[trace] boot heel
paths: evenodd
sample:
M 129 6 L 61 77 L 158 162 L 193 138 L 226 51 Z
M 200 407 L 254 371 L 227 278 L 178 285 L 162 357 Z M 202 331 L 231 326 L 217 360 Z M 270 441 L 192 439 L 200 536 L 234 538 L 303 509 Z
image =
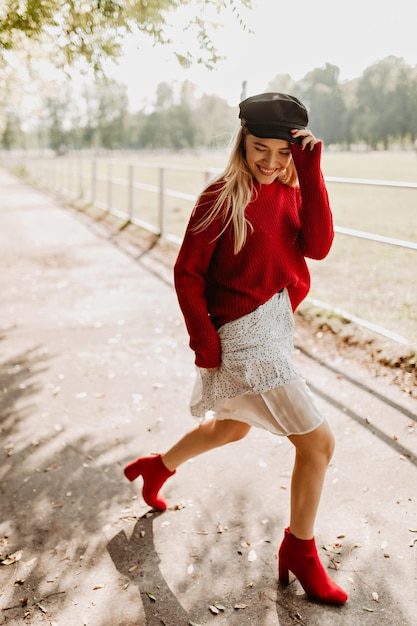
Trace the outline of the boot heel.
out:
M 132 482 L 138 478 L 142 473 L 140 460 L 139 459 L 135 461 L 134 461 L 127 465 L 124 469 L 124 473 L 127 479 Z
M 151 455 L 153 456 L 139 458 L 127 465 L 124 469 L 124 474 L 129 481 L 135 480 L 138 476 L 142 476 L 143 480 L 142 495 L 146 503 L 154 509 L 164 511 L 167 507 L 165 500 L 159 496 L 159 492 L 162 486 L 170 476 L 174 475 L 176 471 L 169 471 L 163 462 L 161 455 Z
M 278 569 L 279 579 L 283 585 L 289 585 L 289 569 L 299 581 L 307 596 L 313 600 L 329 604 L 340 605 L 345 603 L 349 595 L 330 578 L 319 558 L 314 538 L 307 540 L 303 540 L 296 537 L 291 533 L 289 528 L 285 528 L 284 538 L 281 544 L 278 555 Z
M 289 585 L 289 570 L 280 560 L 279 563 L 279 580 L 282 585 L 287 586 Z

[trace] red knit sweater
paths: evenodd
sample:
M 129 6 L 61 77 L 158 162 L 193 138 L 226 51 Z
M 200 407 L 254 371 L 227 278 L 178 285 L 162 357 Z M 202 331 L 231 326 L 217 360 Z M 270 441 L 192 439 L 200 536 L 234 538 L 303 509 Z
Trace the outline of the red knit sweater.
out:
M 299 187 L 290 187 L 277 181 L 264 186 L 255 181 L 253 199 L 246 208 L 245 214 L 251 225 L 245 244 L 236 256 L 233 249 L 233 230 L 232 225 L 217 239 L 222 227 L 221 219 L 215 219 L 203 232 L 193 233 L 192 228 L 213 203 L 213 194 L 201 197 L 190 219 L 174 269 L 175 288 L 190 338 L 190 345 L 196 356 L 195 362 L 199 367 L 208 368 L 219 367 L 221 359 L 220 342 L 216 331 L 221 325 L 247 314 L 266 302 L 277 292 L 287 287 L 294 311 L 307 294 L 310 286 L 310 277 L 305 258 L 321 259 L 328 255 L 334 236 L 331 210 L 326 189 L 320 167 L 321 143 L 317 143 L 313 150 L 303 150 L 297 145 L 290 145 L 299 180 Z M 217 188 L 213 185 L 208 190 Z

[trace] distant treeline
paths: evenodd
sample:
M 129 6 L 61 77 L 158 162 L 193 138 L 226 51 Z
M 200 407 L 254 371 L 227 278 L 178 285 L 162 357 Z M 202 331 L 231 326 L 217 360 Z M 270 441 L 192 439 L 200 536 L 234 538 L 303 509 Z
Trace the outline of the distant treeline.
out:
M 36 128 L 31 127 L 16 109 L 7 109 L 0 142 L 4 149 L 41 147 L 55 150 L 97 148 L 114 149 L 191 149 L 199 147 L 220 148 L 226 147 L 238 126 L 237 105 L 239 100 L 247 96 L 245 82 L 234 107 L 217 95 L 197 95 L 197 88 L 187 81 L 181 85 L 178 93 L 168 81 L 159 84 L 153 104 L 146 109 L 131 113 L 125 86 L 113 80 L 97 79 L 95 83 L 84 87 L 82 94 L 75 97 L 70 87 L 44 97 Z M 339 68 L 329 63 L 306 74 L 302 80 L 296 82 L 288 75 L 278 75 L 265 87 L 265 91 L 278 91 L 290 93 L 298 97 L 308 106 L 310 113 L 310 127 L 326 146 L 338 146 L 348 149 L 358 144 L 374 149 L 386 149 L 393 145 L 412 146 L 417 139 L 417 67 L 408 66 L 403 59 L 390 56 L 368 67 L 361 76 L 351 81 L 341 82 Z

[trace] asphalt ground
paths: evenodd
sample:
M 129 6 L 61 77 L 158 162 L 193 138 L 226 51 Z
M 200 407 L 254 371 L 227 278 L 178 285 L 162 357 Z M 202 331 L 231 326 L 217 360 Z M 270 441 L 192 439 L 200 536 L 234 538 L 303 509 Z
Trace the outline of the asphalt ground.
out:
M 152 513 L 141 498 L 141 479 L 131 484 L 123 477 L 123 466 L 137 456 L 163 451 L 194 424 L 187 407 L 194 378 L 193 358 L 172 284 L 172 250 L 160 243 L 148 249 L 136 245 L 125 227 L 120 232 L 0 170 L 0 473 L 1 505 L 0 530 L 0 623 L 60 626 L 277 626 L 382 626 L 417 625 L 417 402 L 397 387 L 337 353 L 319 354 L 312 339 L 297 330 L 296 360 L 332 427 L 338 444 L 327 477 L 316 527 L 317 546 L 328 572 L 351 596 L 344 607 L 328 607 L 309 601 L 296 581 L 284 590 L 277 582 L 277 550 L 288 521 L 290 478 L 294 453 L 288 441 L 255 428 L 240 442 L 213 451 L 184 464 L 162 489 L 170 507 L 163 513 Z

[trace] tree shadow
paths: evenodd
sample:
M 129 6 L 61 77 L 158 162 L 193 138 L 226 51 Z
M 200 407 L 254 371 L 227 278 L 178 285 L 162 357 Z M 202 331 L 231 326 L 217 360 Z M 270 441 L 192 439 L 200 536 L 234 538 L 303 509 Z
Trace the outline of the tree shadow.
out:
M 27 402 L 31 396 L 40 391 L 40 385 L 34 378 L 39 375 L 46 369 L 43 363 L 45 356 L 39 345 L 26 352 L 17 355 L 4 361 L 0 365 L 0 433 L 6 435 L 16 427 L 16 420 L 19 413 L 17 409 L 23 402 Z M 23 410 L 26 416 L 32 411 L 33 405 L 26 404 Z
M 400 565 L 391 561 L 389 572 L 377 545 L 370 546 L 366 559 L 367 577 L 365 582 L 349 571 L 348 559 L 343 559 L 339 581 L 343 587 L 349 574 L 355 578 L 355 592 L 346 607 L 337 608 L 313 604 L 297 594 L 295 584 L 284 590 L 277 583 L 277 550 L 288 507 L 288 493 L 270 488 L 287 476 L 291 463 L 283 448 L 267 475 L 253 470 L 253 456 L 263 446 L 263 434 L 253 434 L 257 439 L 241 446 L 237 455 L 206 456 L 201 463 L 184 467 L 174 489 L 183 489 L 193 493 L 195 501 L 162 514 L 153 512 L 135 519 L 131 536 L 117 510 L 131 500 L 131 487 L 123 480 L 120 462 L 114 460 L 114 441 L 97 440 L 93 433 L 81 436 L 55 429 L 44 430 L 37 439 L 25 436 L 31 424 L 39 428 L 39 408 L 34 398 L 41 389 L 40 376 L 48 367 L 50 357 L 39 347 L 9 359 L 0 365 L 1 400 L 1 430 L 3 462 L 1 468 L 2 514 L 0 525 L 0 551 L 3 556 L 23 549 L 22 569 L 0 566 L 0 595 L 3 623 L 49 623 L 55 619 L 59 624 L 82 623 L 76 616 L 76 592 L 82 597 L 92 593 L 91 572 L 96 571 L 98 563 L 106 563 L 122 576 L 120 581 L 110 573 L 115 587 L 114 595 L 102 600 L 99 626 L 132 626 L 134 620 L 123 615 L 123 591 L 126 580 L 137 593 L 130 594 L 130 605 L 136 616 L 146 616 L 139 626 L 189 626 L 190 621 L 198 624 L 223 626 L 290 626 L 297 624 L 314 624 L 338 626 L 363 623 L 363 606 L 369 603 L 369 580 L 376 586 L 384 601 L 383 605 L 374 607 L 379 626 L 407 624 L 407 616 L 393 590 L 391 580 L 401 580 Z M 110 519 L 122 529 L 105 531 Z M 211 614 L 208 606 L 222 605 L 217 615 Z M 43 619 L 39 605 L 48 611 L 45 622 L 35 621 Z M 391 615 L 382 611 L 382 607 L 394 607 Z M 252 548 L 256 553 L 256 561 L 248 559 Z M 344 548 L 349 554 L 354 545 L 346 543 Z M 115 593 L 120 596 L 120 606 L 114 603 Z
M 0 564 L 0 616 L 5 622 L 18 623 L 17 619 L 28 620 L 36 611 L 40 616 L 39 599 L 46 598 L 48 612 L 55 610 L 59 612 L 68 601 L 71 589 L 78 587 L 75 582 L 81 560 L 87 570 L 103 557 L 102 527 L 112 505 L 125 504 L 127 495 L 120 492 L 120 466 L 107 462 L 108 453 L 114 446 L 113 442 L 95 442 L 87 436 L 80 437 L 42 422 L 42 414 L 36 397 L 44 388 L 41 377 L 48 369 L 51 356 L 40 346 L 6 359 L 0 365 L 0 452 L 2 459 L 0 466 L 1 515 L 0 524 L 0 560 L 20 552 L 20 559 L 7 566 Z

